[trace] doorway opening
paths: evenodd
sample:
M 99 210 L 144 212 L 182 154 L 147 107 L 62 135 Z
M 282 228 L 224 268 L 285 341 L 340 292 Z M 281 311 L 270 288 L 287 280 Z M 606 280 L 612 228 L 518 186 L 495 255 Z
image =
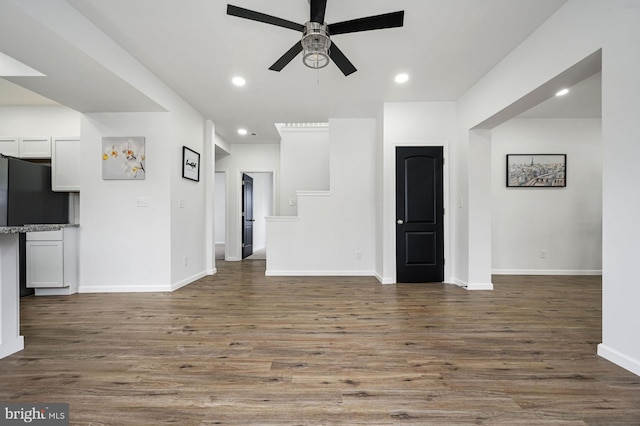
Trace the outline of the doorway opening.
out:
M 242 190 L 241 203 L 242 207 L 240 211 L 242 259 L 251 260 L 265 260 L 267 252 L 266 229 L 266 217 L 273 215 L 274 209 L 274 176 L 273 172 L 243 171 L 243 180 L 245 175 L 250 181 L 250 191 L 247 191 L 248 187 L 247 182 L 243 185 Z

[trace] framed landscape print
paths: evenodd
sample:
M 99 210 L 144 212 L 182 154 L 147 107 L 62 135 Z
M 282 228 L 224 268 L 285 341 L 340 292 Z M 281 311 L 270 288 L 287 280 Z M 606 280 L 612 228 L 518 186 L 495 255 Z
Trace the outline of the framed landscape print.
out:
M 200 154 L 190 149 L 183 145 L 182 168 L 182 177 L 188 179 L 195 181 L 199 181 Z
M 506 187 L 539 188 L 566 187 L 566 154 L 507 154 L 506 165 Z

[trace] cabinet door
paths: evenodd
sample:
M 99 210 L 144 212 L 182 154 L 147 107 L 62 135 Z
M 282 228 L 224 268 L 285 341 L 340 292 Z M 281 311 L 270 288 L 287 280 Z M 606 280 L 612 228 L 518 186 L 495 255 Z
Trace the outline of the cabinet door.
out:
M 29 288 L 47 288 L 64 287 L 63 260 L 63 241 L 27 241 L 26 246 L 26 286 Z
M 14 137 L 0 137 L 0 154 L 7 156 L 19 157 L 19 147 L 18 138 Z
M 54 138 L 52 142 L 52 191 L 58 191 L 74 192 L 80 190 L 80 139 L 77 137 L 68 137 L 66 138 Z
M 19 139 L 19 150 L 21 158 L 36 158 L 40 159 L 47 158 L 51 158 L 51 143 L 49 137 L 24 137 Z

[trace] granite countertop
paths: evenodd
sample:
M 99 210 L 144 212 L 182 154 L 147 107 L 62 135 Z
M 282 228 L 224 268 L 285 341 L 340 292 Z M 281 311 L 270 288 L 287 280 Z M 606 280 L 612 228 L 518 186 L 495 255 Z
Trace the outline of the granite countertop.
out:
M 34 225 L 14 226 L 0 226 L 0 234 L 6 234 L 21 233 L 32 232 L 55 231 L 67 227 L 79 227 L 79 224 L 32 224 Z

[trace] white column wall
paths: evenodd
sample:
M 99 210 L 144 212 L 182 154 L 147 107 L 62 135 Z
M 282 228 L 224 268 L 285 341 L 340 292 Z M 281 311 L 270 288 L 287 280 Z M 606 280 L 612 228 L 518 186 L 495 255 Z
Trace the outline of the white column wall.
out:
M 168 169 L 170 173 L 170 199 L 168 207 L 171 220 L 169 232 L 171 236 L 171 281 L 174 290 L 215 271 L 213 265 L 215 254 L 213 236 L 213 215 L 209 205 L 213 203 L 213 177 L 214 170 L 212 134 L 205 135 L 206 122 L 195 110 L 176 105 L 171 112 L 170 140 L 166 145 L 164 155 L 168 155 Z M 183 145 L 200 154 L 200 175 L 198 183 L 182 177 L 182 167 Z M 205 138 L 208 142 L 205 148 Z

